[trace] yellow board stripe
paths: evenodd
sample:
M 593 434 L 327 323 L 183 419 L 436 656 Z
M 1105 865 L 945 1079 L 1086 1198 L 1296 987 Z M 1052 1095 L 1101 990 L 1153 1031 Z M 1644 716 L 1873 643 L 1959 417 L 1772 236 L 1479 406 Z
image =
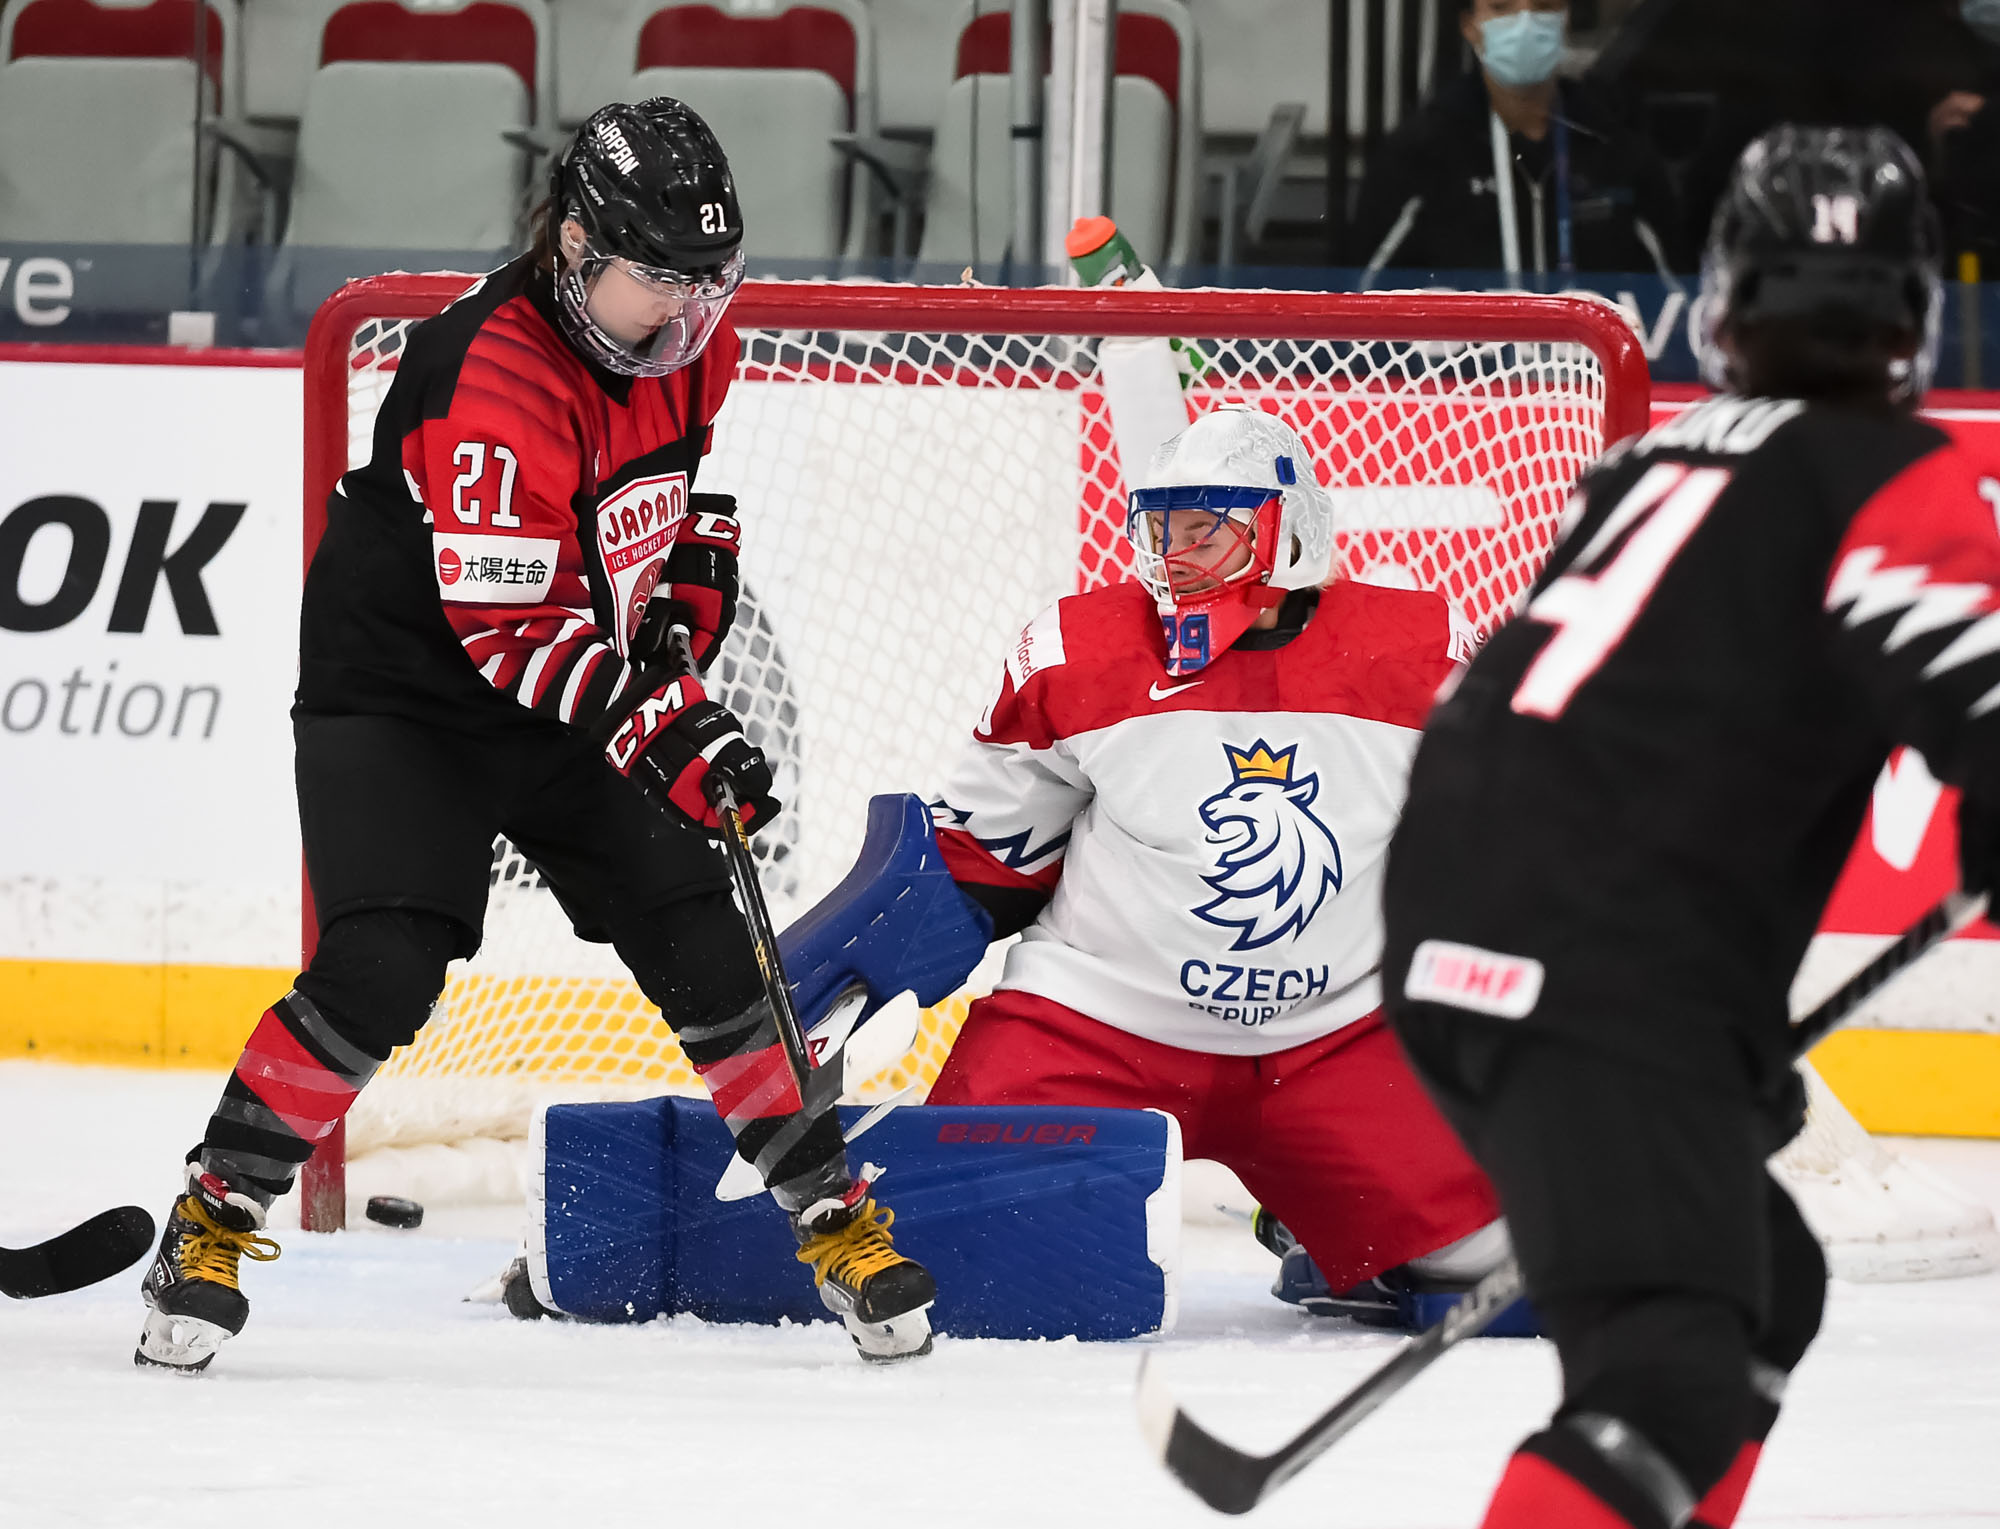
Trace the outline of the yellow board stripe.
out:
M 1849 1028 L 1835 1033 L 1812 1052 L 1811 1060 L 1831 1088 L 1864 1127 L 1873 1133 L 2000 1138 L 2000 1034 L 1989 1032 Z
M 296 972 L 291 969 L 194 965 L 0 960 L 0 1056 L 36 1056 L 91 1063 L 226 1068 L 233 1065 L 260 1013 L 288 990 Z
M 159 1065 L 222 1070 L 233 1065 L 259 1014 L 288 989 L 295 972 L 282 968 L 0 960 L 0 1057 L 37 1057 L 115 1065 Z M 2000 1033 L 1849 1029 L 1838 1032 L 1813 1052 L 1813 1063 L 1864 1127 L 1878 1133 L 2000 1138 Z M 934 1078 L 964 1016 L 962 997 L 927 1012 L 915 1051 L 898 1072 L 881 1080 L 882 1092 Z M 663 1043 L 645 1073 L 672 1072 L 679 1051 L 661 1026 Z

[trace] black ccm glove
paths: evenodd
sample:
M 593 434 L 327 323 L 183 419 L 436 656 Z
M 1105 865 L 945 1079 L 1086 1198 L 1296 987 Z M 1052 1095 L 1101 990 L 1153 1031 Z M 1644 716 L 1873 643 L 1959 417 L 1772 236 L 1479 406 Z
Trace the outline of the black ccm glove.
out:
M 611 763 L 641 787 L 650 800 L 674 816 L 714 835 L 723 827 L 711 794 L 718 782 L 726 783 L 735 795 L 746 831 L 754 832 L 775 818 L 782 805 L 774 796 L 772 772 L 764 752 L 748 739 L 735 715 L 708 696 L 699 679 L 686 675 L 658 688 L 635 708 L 613 735 L 605 751 Z
M 689 496 L 687 513 L 666 556 L 662 577 L 653 595 L 653 604 L 665 600 L 670 620 L 688 629 L 698 672 L 706 672 L 733 624 L 741 595 L 738 555 L 742 536 L 733 495 L 696 493 Z

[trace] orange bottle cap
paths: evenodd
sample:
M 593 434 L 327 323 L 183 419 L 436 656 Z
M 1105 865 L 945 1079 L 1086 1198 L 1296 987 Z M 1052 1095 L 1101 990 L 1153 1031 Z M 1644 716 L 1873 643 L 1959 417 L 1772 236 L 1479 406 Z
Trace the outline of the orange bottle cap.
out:
M 1101 248 L 1118 234 L 1116 224 L 1110 217 L 1100 215 L 1078 219 L 1065 238 L 1065 252 L 1071 259 L 1080 258 Z

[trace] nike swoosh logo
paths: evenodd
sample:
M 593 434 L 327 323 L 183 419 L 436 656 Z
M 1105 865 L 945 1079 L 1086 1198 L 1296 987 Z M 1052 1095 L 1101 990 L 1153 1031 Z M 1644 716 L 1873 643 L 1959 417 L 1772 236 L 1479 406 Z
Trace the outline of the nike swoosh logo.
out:
M 1149 697 L 1156 701 L 1195 687 L 1203 682 L 1199 680 L 1171 686 L 1163 689 L 1156 681 L 1149 686 Z

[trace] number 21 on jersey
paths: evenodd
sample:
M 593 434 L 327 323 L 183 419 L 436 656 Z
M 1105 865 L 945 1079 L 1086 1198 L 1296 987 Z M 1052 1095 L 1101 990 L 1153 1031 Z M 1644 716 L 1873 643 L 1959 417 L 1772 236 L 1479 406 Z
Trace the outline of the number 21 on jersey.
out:
M 464 524 L 476 526 L 481 522 L 482 498 L 468 493 L 488 476 L 488 443 L 476 440 L 460 442 L 454 453 L 454 464 L 462 469 L 454 479 L 452 490 L 452 509 L 456 518 Z M 504 445 L 492 445 L 491 454 L 498 471 L 497 497 L 493 503 L 490 523 L 497 528 L 512 529 L 522 526 L 521 518 L 511 510 L 518 463 L 513 452 Z
M 1690 538 L 1730 480 L 1729 469 L 1658 462 L 1639 478 L 1569 567 L 1534 598 L 1524 615 L 1557 628 L 1522 678 L 1511 703 L 1516 713 L 1553 719 L 1559 717 L 1575 693 L 1622 640 L 1678 552 Z

